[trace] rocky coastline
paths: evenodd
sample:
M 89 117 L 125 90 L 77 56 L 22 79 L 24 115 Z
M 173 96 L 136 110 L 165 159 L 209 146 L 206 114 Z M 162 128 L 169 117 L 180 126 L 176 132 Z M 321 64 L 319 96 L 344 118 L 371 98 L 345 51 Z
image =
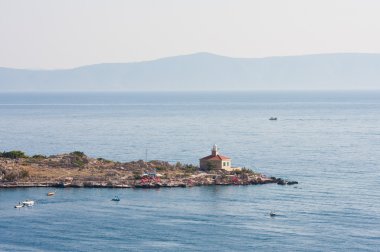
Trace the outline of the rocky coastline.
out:
M 238 171 L 214 170 L 200 170 L 199 167 L 189 164 L 180 164 L 182 163 L 171 164 L 165 161 L 154 160 L 146 162 L 142 160 L 121 163 L 100 158 L 92 158 L 87 156 L 83 153 L 78 151 L 67 154 L 54 155 L 50 156 L 35 155 L 30 157 L 19 151 L 13 151 L 0 153 L 0 188 L 46 187 L 75 188 L 154 188 L 177 187 L 207 186 L 216 185 L 255 185 L 273 183 L 280 185 L 289 185 L 298 184 L 298 181 L 288 181 L 284 179 L 273 177 L 268 177 L 264 175 L 245 168 Z

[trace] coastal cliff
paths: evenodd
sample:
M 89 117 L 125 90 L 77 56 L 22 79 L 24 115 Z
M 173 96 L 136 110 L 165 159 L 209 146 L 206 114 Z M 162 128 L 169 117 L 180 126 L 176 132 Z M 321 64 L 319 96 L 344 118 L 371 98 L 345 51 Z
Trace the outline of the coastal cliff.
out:
M 238 171 L 228 171 L 219 169 L 201 170 L 194 165 L 178 163 L 174 164 L 164 161 L 153 160 L 148 162 L 141 160 L 121 163 L 101 158 L 92 158 L 87 156 L 83 153 L 78 151 L 67 154 L 54 155 L 50 156 L 36 155 L 30 157 L 19 151 L 13 151 L 0 153 L 0 188 L 31 187 L 97 187 L 120 188 L 147 188 L 170 187 L 181 187 L 211 185 L 244 185 L 274 183 L 282 185 L 299 183 L 295 181 L 287 181 L 279 178 L 269 177 L 245 168 Z

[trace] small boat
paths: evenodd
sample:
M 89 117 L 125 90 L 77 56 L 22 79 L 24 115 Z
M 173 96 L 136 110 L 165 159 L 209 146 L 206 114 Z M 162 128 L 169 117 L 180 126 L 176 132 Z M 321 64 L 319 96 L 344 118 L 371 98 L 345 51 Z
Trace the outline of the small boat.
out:
M 51 196 L 55 195 L 55 192 L 49 192 L 48 191 L 47 196 Z
M 277 117 L 270 117 L 269 120 L 273 121 L 277 120 Z
M 13 207 L 15 208 L 22 208 L 24 206 L 20 201 L 18 204 Z
M 22 202 L 22 205 L 25 206 L 29 207 L 34 205 L 35 203 L 35 201 L 31 200 L 26 200 Z
M 278 215 L 274 212 L 272 211 L 268 214 L 272 217 L 274 217 Z
M 120 201 L 120 198 L 118 196 L 114 196 L 116 197 L 112 198 L 112 201 Z

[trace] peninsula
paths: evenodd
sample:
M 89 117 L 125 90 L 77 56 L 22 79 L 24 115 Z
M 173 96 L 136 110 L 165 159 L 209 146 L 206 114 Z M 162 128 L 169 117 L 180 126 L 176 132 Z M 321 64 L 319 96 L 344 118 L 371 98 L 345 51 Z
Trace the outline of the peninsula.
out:
M 257 184 L 276 183 L 280 185 L 293 184 L 299 183 L 295 181 L 287 181 L 281 178 L 269 177 L 245 168 L 231 168 L 229 158 L 218 155 L 216 150 L 212 150 L 216 152 L 200 160 L 201 168 L 190 164 L 184 164 L 177 162 L 175 165 L 165 161 L 153 160 L 148 162 L 141 160 L 129 162 L 117 162 L 100 158 L 92 158 L 87 156 L 82 152 L 77 151 L 67 154 L 63 154 L 47 156 L 40 155 L 28 156 L 24 153 L 19 151 L 0 152 L 0 188 L 33 187 L 93 187 L 116 188 L 148 188 L 171 187 L 184 187 L 208 185 L 248 185 Z M 218 156 L 222 157 L 221 164 L 226 166 L 227 169 L 223 169 L 217 165 Z M 204 162 L 210 158 L 209 162 Z

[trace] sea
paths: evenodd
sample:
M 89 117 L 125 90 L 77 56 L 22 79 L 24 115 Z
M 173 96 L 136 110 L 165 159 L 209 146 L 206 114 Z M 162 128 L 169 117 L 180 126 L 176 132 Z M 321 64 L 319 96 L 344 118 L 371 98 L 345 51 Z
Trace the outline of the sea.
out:
M 206 92 L 156 92 L 0 93 L 0 151 L 21 150 L 30 155 L 38 154 L 49 155 L 83 150 L 88 156 L 116 160 L 121 162 L 146 159 L 198 164 L 199 158 L 209 155 L 213 145 L 217 144 L 221 154 L 232 158 L 232 165 L 249 168 L 267 175 L 298 181 L 299 185 L 283 186 L 274 184 L 243 186 L 214 186 L 183 188 L 137 189 L 56 189 L 46 188 L 0 189 L 0 251 L 380 251 L 380 91 L 277 91 L 223 92 L 218 90 Z M 32 199 L 37 202 L 34 206 L 15 209 L 14 205 L 25 199 Z M 46 193 L 53 190 L 57 193 L 47 198 Z M 116 195 L 120 197 L 120 202 L 110 201 Z M 271 211 L 277 213 L 275 217 L 268 216 Z M 272 122 L 269 117 L 278 117 Z

